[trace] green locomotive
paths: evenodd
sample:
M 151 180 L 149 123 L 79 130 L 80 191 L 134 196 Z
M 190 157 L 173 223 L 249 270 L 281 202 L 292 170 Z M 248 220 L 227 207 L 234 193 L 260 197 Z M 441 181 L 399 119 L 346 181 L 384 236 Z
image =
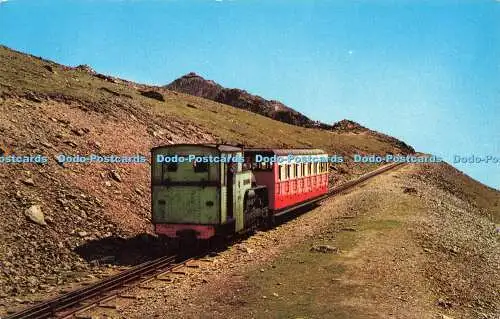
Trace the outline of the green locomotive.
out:
M 218 235 L 231 234 L 254 229 L 266 221 L 268 217 L 268 194 L 265 186 L 256 186 L 251 167 L 245 160 L 242 148 L 228 145 L 202 144 L 178 144 L 157 147 L 152 149 L 152 167 L 151 171 L 152 183 L 152 219 L 156 234 L 170 238 L 189 238 L 206 240 Z

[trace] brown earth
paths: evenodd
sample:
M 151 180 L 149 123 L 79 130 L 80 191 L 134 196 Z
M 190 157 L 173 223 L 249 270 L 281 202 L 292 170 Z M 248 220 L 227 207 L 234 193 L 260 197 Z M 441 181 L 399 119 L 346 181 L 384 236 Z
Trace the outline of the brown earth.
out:
M 260 232 L 207 261 L 199 261 L 200 268 L 186 269 L 186 275 L 172 275 L 171 283 L 159 282 L 152 284 L 153 290 L 134 289 L 126 294 L 135 296 L 137 300 L 118 303 L 119 308 L 107 314 L 115 318 L 404 318 L 499 318 L 500 258 L 499 235 L 494 228 L 500 217 L 500 193 L 464 177 L 461 173 L 446 164 L 435 165 L 408 165 L 364 183 L 356 188 L 325 201 L 322 206 L 268 232 Z M 103 315 L 96 310 L 94 316 Z
M 106 274 L 154 257 L 161 251 L 161 246 L 151 234 L 150 213 L 150 192 L 149 149 L 154 146 L 174 143 L 217 142 L 242 143 L 248 146 L 279 147 L 317 147 L 334 154 L 349 156 L 354 153 L 364 154 L 409 153 L 413 150 L 395 139 L 390 140 L 370 131 L 356 132 L 334 131 L 293 126 L 247 111 L 193 96 L 170 91 L 164 88 L 135 83 L 98 73 L 87 66 L 68 67 L 0 46 L 0 142 L 2 153 L 28 156 L 39 154 L 48 157 L 48 164 L 0 164 L 0 315 L 79 284 L 96 280 Z M 147 161 L 142 164 L 58 164 L 55 158 L 58 154 L 77 155 L 143 155 Z M 359 165 L 346 158 L 346 162 L 332 167 L 332 183 L 337 184 L 372 169 L 376 165 Z

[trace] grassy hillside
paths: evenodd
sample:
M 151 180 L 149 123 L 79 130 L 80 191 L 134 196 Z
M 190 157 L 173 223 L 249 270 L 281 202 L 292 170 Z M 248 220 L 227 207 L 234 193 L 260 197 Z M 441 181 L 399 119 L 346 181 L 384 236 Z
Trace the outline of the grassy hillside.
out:
M 151 233 L 150 215 L 150 173 L 148 164 L 105 165 L 57 164 L 53 157 L 59 154 L 93 154 L 148 155 L 151 147 L 167 143 L 218 142 L 241 143 L 250 146 L 310 147 L 321 148 L 335 154 L 370 153 L 400 153 L 410 151 L 396 140 L 368 132 L 361 133 L 337 132 L 296 127 L 229 106 L 198 98 L 99 74 L 86 67 L 67 67 L 0 46 L 0 144 L 4 151 L 20 155 L 44 154 L 50 158 L 46 165 L 22 164 L 0 166 L 0 258 L 3 270 L 0 274 L 0 295 L 25 299 L 44 297 L 60 288 L 78 281 L 91 280 L 104 269 L 100 264 L 101 258 L 112 256 L 117 264 L 128 264 L 140 261 L 129 256 L 140 255 L 152 244 L 145 244 L 135 236 Z M 332 180 L 337 183 L 373 168 L 368 165 L 356 165 L 350 162 L 332 167 Z M 37 223 L 28 218 L 34 205 L 41 209 L 45 221 Z
M 278 122 L 251 112 L 240 110 L 204 99 L 169 91 L 159 87 L 150 87 L 118 79 L 91 73 L 84 69 L 70 68 L 37 58 L 12 51 L 4 47 L 0 47 L 0 91 L 6 96 L 32 97 L 66 103 L 74 103 L 87 112 L 107 113 L 117 108 L 121 108 L 128 113 L 145 113 L 159 119 L 149 118 L 147 119 L 160 125 L 168 125 L 165 120 L 172 118 L 197 125 L 210 132 L 221 140 L 248 145 L 303 147 L 320 147 L 331 152 L 348 152 L 357 150 L 373 153 L 399 150 L 379 137 L 365 136 L 371 134 L 348 134 L 315 129 L 306 129 Z M 162 94 L 166 101 L 158 101 L 140 95 L 141 90 L 154 90 Z M 400 151 L 409 151 L 403 147 Z
M 141 294 L 141 299 L 121 308 L 118 313 L 123 318 L 163 317 L 168 318 L 197 318 L 201 311 L 204 318 L 428 318 L 434 319 L 465 318 L 497 319 L 500 312 L 499 286 L 500 282 L 500 237 L 491 218 L 500 214 L 500 193 L 463 176 L 448 164 L 421 165 L 415 164 L 401 167 L 327 200 L 319 207 L 273 230 L 259 233 L 241 242 L 192 271 L 188 277 Z M 464 196 L 460 189 L 473 191 Z M 168 293 L 175 289 L 175 295 Z

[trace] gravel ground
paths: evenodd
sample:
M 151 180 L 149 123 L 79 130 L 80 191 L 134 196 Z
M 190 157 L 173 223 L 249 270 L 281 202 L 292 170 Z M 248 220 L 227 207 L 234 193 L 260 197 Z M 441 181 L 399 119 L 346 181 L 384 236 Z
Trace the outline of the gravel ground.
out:
M 251 282 L 261 274 L 268 276 L 269 285 L 281 284 L 291 286 L 292 291 L 279 292 L 279 300 L 293 299 L 294 292 L 307 288 L 291 285 L 285 280 L 295 274 L 275 273 L 280 259 L 292 260 L 295 252 L 311 244 L 331 240 L 339 244 L 342 237 L 353 238 L 353 245 L 341 250 L 339 257 L 346 272 L 331 285 L 346 287 L 344 298 L 330 300 L 336 308 L 354 309 L 349 315 L 354 318 L 384 318 L 391 315 L 397 318 L 498 318 L 499 248 L 494 222 L 483 216 L 498 214 L 498 206 L 478 207 L 475 200 L 464 201 L 456 192 L 462 185 L 450 184 L 444 188 L 440 182 L 447 175 L 458 173 L 447 165 L 431 166 L 412 165 L 404 167 L 368 182 L 356 189 L 328 200 L 322 206 L 272 230 L 255 234 L 216 256 L 197 262 L 199 268 L 188 269 L 185 275 L 178 275 L 169 283 L 156 283 L 153 290 L 135 289 L 130 292 L 137 300 L 120 305 L 119 310 L 111 313 L 110 317 L 131 318 L 219 318 L 245 318 L 276 317 L 282 309 L 279 304 L 265 302 L 272 296 L 259 295 L 267 282 L 256 285 Z M 368 288 L 363 293 L 353 296 L 349 291 L 349 284 L 354 282 Z M 478 184 L 476 189 L 487 193 L 491 191 Z M 315 318 L 314 310 L 305 317 Z M 498 201 L 498 192 L 492 195 Z M 355 237 L 346 237 L 342 234 L 351 234 Z M 316 298 L 322 294 L 319 288 Z M 311 278 L 311 287 L 316 284 Z M 314 277 L 306 271 L 304 275 Z

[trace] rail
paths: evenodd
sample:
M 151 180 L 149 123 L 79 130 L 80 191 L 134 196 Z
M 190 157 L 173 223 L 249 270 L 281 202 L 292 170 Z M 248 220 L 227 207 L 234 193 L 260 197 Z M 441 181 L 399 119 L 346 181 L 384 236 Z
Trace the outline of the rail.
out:
M 97 305 L 102 301 L 117 295 L 121 288 L 125 287 L 132 282 L 136 282 L 140 279 L 146 281 L 151 277 L 170 271 L 186 263 L 195 258 L 189 258 L 179 263 L 175 263 L 177 256 L 165 256 L 139 265 L 96 283 L 90 286 L 79 289 L 41 303 L 34 306 L 8 316 L 3 319 L 38 319 L 54 317 L 68 318 L 74 315 Z M 365 174 L 355 180 L 349 181 L 341 185 L 329 189 L 328 193 L 311 201 L 293 207 L 294 210 L 300 207 L 321 201 L 361 183 L 373 177 L 395 168 L 404 163 L 392 163 Z M 86 301 L 90 303 L 82 304 Z
M 76 290 L 26 309 L 17 313 L 5 317 L 5 319 L 37 318 L 47 318 L 54 317 L 62 311 L 81 304 L 83 302 L 103 295 L 107 292 L 117 289 L 144 276 L 150 275 L 160 270 L 164 271 L 178 266 L 175 262 L 177 256 L 165 256 L 139 265 L 87 287 Z M 109 294 L 104 297 L 109 297 Z M 88 305 L 83 306 L 88 308 Z M 94 302 L 98 302 L 102 299 Z

